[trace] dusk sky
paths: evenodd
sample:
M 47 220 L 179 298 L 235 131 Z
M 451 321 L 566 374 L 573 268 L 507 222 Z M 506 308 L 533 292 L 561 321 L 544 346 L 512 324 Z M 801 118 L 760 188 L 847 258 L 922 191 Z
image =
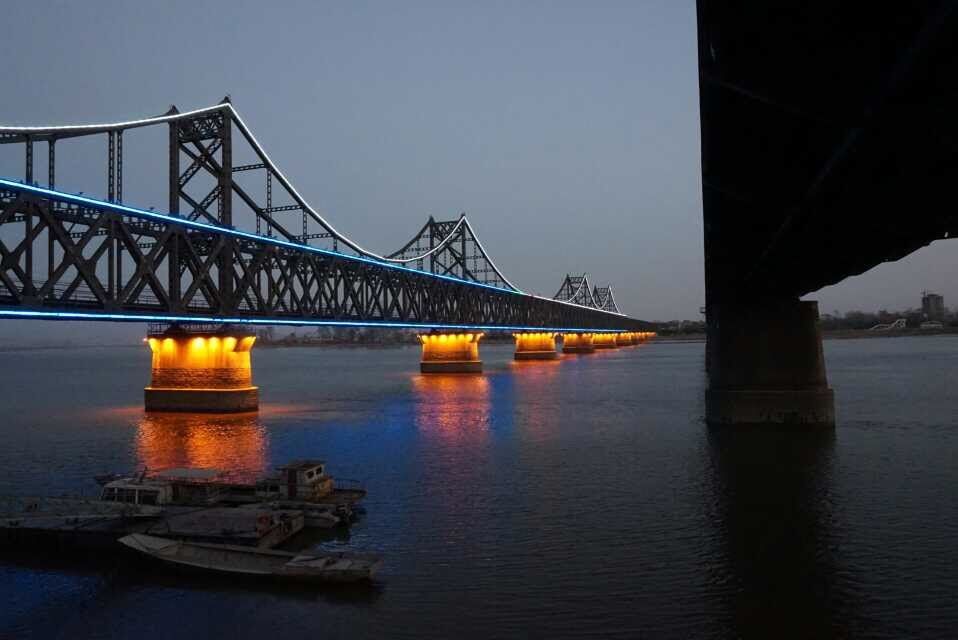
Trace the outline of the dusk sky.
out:
M 568 3 L 554 2 L 378 2 L 52 2 L 7 0 L 4 8 L 6 28 L 0 51 L 6 70 L 0 119 L 3 124 L 56 124 L 102 122 L 160 114 L 173 102 L 182 110 L 213 104 L 227 94 L 268 151 L 305 197 L 342 231 L 362 245 L 384 253 L 400 247 L 430 214 L 441 220 L 466 212 L 497 265 L 522 289 L 552 296 L 566 272 L 588 272 L 596 284 L 612 283 L 623 311 L 646 320 L 699 319 L 703 300 L 701 187 L 694 1 Z M 906 258 L 807 297 L 819 300 L 822 312 L 918 307 L 922 288 L 941 292 L 947 305 L 958 305 L 958 246 L 940 242 Z M 129 140 L 124 171 L 127 203 L 166 208 L 166 148 L 163 136 Z M 58 144 L 59 187 L 104 196 L 104 150 Z M 0 322 L 0 341 L 64 335 L 64 326 Z M 19 153 L 0 148 L 0 175 L 21 178 L 23 161 Z M 93 325 L 78 331 L 102 332 Z

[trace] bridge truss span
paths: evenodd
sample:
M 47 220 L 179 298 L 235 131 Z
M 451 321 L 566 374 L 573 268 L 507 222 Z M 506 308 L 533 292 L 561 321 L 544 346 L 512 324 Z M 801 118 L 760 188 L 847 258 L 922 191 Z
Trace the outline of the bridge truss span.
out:
M 35 127 L 0 127 L 1 145 L 22 144 L 25 158 L 23 182 L 0 179 L 0 307 L 0 317 L 100 317 L 105 319 L 262 322 L 499 329 L 648 330 L 652 325 L 620 315 L 609 294 L 598 304 L 587 284 L 567 299 L 556 300 L 525 294 L 494 264 L 464 213 L 457 220 L 429 220 L 402 249 L 386 256 L 367 250 L 337 230 L 305 200 L 269 156 L 227 98 L 218 105 L 181 113 L 174 107 L 161 116 L 106 124 Z M 168 133 L 168 205 L 165 213 L 124 205 L 124 134 L 136 128 L 165 126 Z M 106 137 L 107 185 L 102 198 L 67 193 L 57 188 L 57 141 L 88 136 Z M 45 147 L 48 157 L 47 186 L 39 186 L 34 174 L 35 152 Z
M 361 256 L 352 256 L 275 237 L 266 237 L 209 223 L 102 201 L 0 179 L 0 230 L 17 229 L 16 242 L 8 242 L 9 232 L 0 236 L 0 316 L 15 317 L 163 321 L 218 321 L 318 325 L 351 325 L 423 328 L 474 328 L 488 330 L 648 330 L 651 324 L 595 309 L 554 301 L 448 275 L 430 273 Z
M 106 136 L 107 185 L 105 201 L 123 203 L 124 132 L 154 126 L 168 126 L 169 178 L 167 211 L 172 215 L 233 228 L 243 228 L 262 235 L 424 270 L 432 266 L 437 274 L 466 262 L 465 257 L 449 259 L 454 251 L 452 241 L 462 239 L 463 249 L 475 247 L 469 257 L 478 257 L 471 269 L 457 268 L 460 276 L 468 279 L 475 273 L 477 281 L 519 292 L 492 262 L 467 221 L 450 234 L 442 245 L 413 254 L 406 250 L 387 256 L 367 249 L 340 232 L 303 197 L 270 157 L 227 97 L 219 105 L 180 113 L 174 105 L 162 116 L 104 124 L 53 126 L 0 126 L 0 144 L 23 144 L 25 159 L 24 181 L 34 185 L 35 146 L 45 144 L 48 157 L 48 188 L 56 188 L 56 144 L 58 140 L 89 136 Z
M 463 279 L 518 292 L 520 290 L 508 280 L 496 266 L 483 247 L 466 216 L 462 214 L 459 219 L 438 222 L 431 216 L 423 227 L 402 249 L 386 257 L 391 261 L 412 266 L 414 264 L 417 269 L 443 275 L 452 275 Z

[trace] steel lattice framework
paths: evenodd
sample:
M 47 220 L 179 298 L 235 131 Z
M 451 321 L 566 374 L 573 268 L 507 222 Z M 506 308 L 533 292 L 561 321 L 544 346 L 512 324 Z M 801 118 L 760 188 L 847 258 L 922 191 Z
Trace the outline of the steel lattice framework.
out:
M 560 288 L 553 299 L 613 313 L 618 314 L 619 310 L 615 301 L 611 286 L 601 287 L 596 286 L 591 288 L 588 279 L 588 274 L 583 273 L 582 275 L 567 274 Z
M 607 311 L 618 313 L 619 310 L 615 301 L 611 285 L 604 287 L 595 286 L 593 289 L 592 296 L 597 308 Z
M 337 231 L 297 193 L 272 161 L 227 99 L 219 105 L 180 114 L 175 107 L 162 116 L 123 123 L 58 127 L 0 127 L 0 143 L 22 143 L 25 149 L 25 182 L 0 180 L 0 306 L 0 317 L 77 317 L 114 320 L 177 320 L 312 324 L 361 324 L 374 326 L 646 330 L 652 325 L 626 317 L 604 303 L 597 305 L 586 283 L 579 293 L 561 301 L 525 294 L 506 279 L 487 254 L 465 216 L 446 222 L 429 221 L 402 249 L 386 257 L 370 252 Z M 163 124 L 169 127 L 169 212 L 159 213 L 123 205 L 123 132 L 130 129 Z M 56 140 L 89 135 L 107 136 L 108 184 L 106 201 L 56 191 Z M 46 143 L 49 162 L 47 189 L 36 185 L 33 178 L 34 144 Z M 240 165 L 232 162 L 237 135 L 259 161 Z M 259 171 L 261 189 L 254 191 L 236 175 Z
M 460 219 L 438 222 L 431 216 L 421 230 L 400 250 L 388 256 L 388 259 L 401 261 L 418 269 L 438 274 L 455 276 L 459 278 L 515 291 L 519 291 L 494 265 L 483 248 L 465 215 L 461 214 Z

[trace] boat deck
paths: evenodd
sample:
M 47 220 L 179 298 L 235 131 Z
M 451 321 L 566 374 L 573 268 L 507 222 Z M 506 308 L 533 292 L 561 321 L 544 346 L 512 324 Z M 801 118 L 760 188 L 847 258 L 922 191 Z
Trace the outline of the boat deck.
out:
M 268 548 L 278 546 L 304 528 L 304 515 L 299 511 L 217 508 L 180 507 L 176 506 L 137 508 L 127 505 L 80 499 L 56 498 L 27 501 L 24 508 L 0 513 L 0 544 L 34 544 L 63 546 L 75 544 L 94 547 L 112 545 L 120 537 L 133 533 L 144 533 L 191 540 Z

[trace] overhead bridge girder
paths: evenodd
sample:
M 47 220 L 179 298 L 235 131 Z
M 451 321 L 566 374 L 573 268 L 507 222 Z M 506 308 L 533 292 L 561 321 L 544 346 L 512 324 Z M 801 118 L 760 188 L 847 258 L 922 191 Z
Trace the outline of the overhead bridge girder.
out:
M 217 229 L 179 218 L 86 200 L 82 207 L 76 206 L 79 197 L 8 183 L 0 190 L 0 306 L 22 309 L 87 310 L 105 314 L 163 314 L 291 320 L 426 325 L 463 325 L 544 328 L 642 329 L 650 325 L 618 315 L 487 286 L 226 229 Z M 40 260 L 41 237 L 54 249 Z M 12 244 L 9 224 L 20 235 Z

